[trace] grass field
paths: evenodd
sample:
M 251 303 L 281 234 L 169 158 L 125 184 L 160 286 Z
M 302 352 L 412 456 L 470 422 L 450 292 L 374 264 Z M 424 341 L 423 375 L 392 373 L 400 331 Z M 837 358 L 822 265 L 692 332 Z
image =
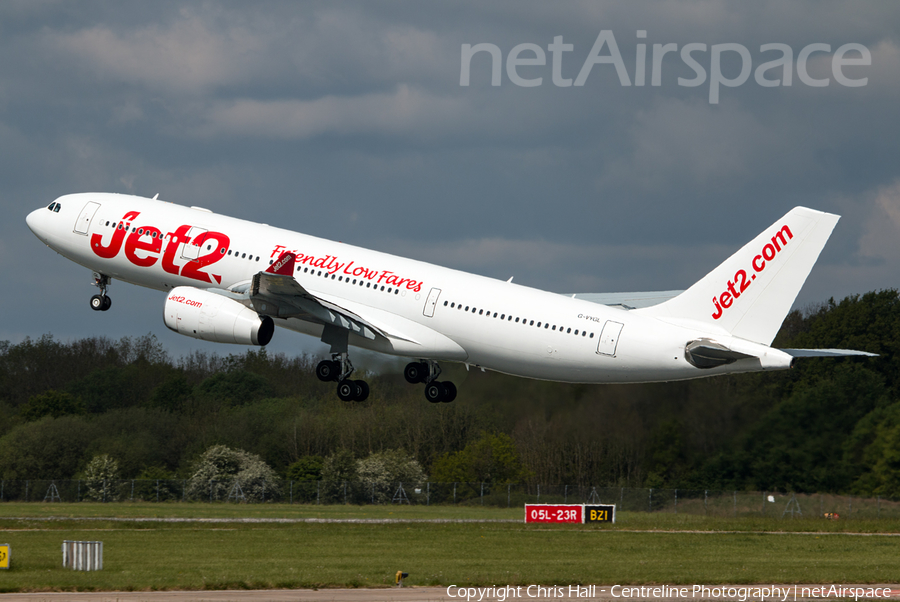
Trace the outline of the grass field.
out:
M 0 522 L 6 517 L 67 517 L 72 518 L 115 517 L 119 518 L 142 517 L 213 518 L 366 518 L 451 519 L 506 519 L 523 520 L 523 508 L 498 508 L 486 506 L 461 506 L 383 505 L 360 506 L 356 505 L 334 505 L 202 503 L 94 503 L 90 502 L 70 503 L 30 503 L 8 502 L 0 504 Z
M 475 507 L 307 506 L 175 504 L 24 504 L 0 503 L 0 542 L 12 545 L 12 569 L 0 573 L 0 591 L 196 589 L 342 586 L 359 587 L 389 585 L 397 569 L 409 572 L 408 585 L 503 585 L 599 583 L 861 583 L 896 582 L 900 573 L 900 535 L 900 523 L 885 521 L 826 521 L 819 519 L 717 519 L 675 514 L 619 513 L 617 525 L 526 525 L 520 522 L 446 523 L 276 523 L 103 521 L 103 517 L 256 518 L 354 518 L 522 520 L 523 510 Z M 64 539 L 104 541 L 104 571 L 83 574 L 62 568 L 60 545 Z

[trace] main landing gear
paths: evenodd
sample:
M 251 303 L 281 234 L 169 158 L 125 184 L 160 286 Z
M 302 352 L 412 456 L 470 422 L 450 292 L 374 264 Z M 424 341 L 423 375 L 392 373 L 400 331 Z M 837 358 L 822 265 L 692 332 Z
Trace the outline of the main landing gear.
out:
M 337 393 L 339 398 L 343 401 L 352 401 L 361 402 L 366 400 L 369 394 L 369 386 L 364 380 L 349 380 L 354 369 L 347 353 L 334 353 L 331 360 L 323 360 L 316 366 L 316 375 L 321 381 L 326 382 L 334 381 L 338 382 Z
M 90 302 L 91 309 L 98 311 L 106 311 L 110 309 L 112 302 L 109 296 L 107 296 L 106 291 L 110 284 L 110 277 L 100 274 L 94 272 L 94 286 L 97 286 L 100 290 L 100 294 L 94 295 L 91 297 Z
M 456 386 L 450 381 L 441 382 L 437 380 L 441 373 L 439 365 L 433 359 L 409 363 L 404 370 L 404 377 L 410 384 L 426 383 L 425 392 L 426 399 L 431 403 L 452 402 L 457 396 Z

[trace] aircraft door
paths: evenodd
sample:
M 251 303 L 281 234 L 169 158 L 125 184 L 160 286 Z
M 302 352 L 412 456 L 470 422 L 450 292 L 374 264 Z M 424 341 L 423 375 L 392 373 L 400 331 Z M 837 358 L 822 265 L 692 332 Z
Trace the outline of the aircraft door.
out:
M 95 202 L 88 202 L 84 207 L 77 220 L 74 227 L 74 232 L 83 235 L 87 235 L 91 223 L 94 215 L 101 205 Z
M 623 324 L 612 321 L 606 321 L 600 336 L 597 353 L 602 355 L 615 356 L 616 350 Z
M 423 313 L 427 317 L 433 317 L 435 308 L 440 294 L 442 290 L 437 288 L 432 288 L 427 298 Z
M 206 229 L 197 227 L 192 227 L 187 234 L 189 241 L 182 246 L 181 258 L 196 262 L 198 259 L 203 236 L 207 231 Z

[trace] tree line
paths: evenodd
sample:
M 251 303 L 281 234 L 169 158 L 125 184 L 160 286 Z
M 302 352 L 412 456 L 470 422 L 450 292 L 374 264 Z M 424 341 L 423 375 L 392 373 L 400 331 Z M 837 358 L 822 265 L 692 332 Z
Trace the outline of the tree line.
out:
M 396 451 L 417 462 L 429 480 L 557 485 L 827 492 L 900 498 L 900 363 L 900 301 L 896 290 L 883 290 L 833 301 L 789 314 L 773 346 L 781 347 L 858 349 L 880 354 L 877 358 L 805 359 L 790 371 L 717 377 L 684 382 L 635 385 L 575 385 L 536 381 L 449 365 L 444 370 L 459 386 L 459 398 L 451 404 L 428 404 L 419 387 L 407 385 L 401 374 L 402 362 L 366 376 L 372 393 L 364 404 L 337 401 L 332 384 L 318 382 L 313 371 L 319 357 L 268 354 L 264 348 L 224 355 L 197 352 L 173 359 L 153 335 L 115 340 L 99 337 L 63 342 L 48 335 L 18 343 L 0 342 L 0 479 L 81 478 L 94 458 L 105 454 L 116 461 L 121 478 L 189 478 L 205 451 L 219 444 L 257 455 L 281 477 L 298 480 L 321 478 L 323 470 L 355 470 L 377 455 Z

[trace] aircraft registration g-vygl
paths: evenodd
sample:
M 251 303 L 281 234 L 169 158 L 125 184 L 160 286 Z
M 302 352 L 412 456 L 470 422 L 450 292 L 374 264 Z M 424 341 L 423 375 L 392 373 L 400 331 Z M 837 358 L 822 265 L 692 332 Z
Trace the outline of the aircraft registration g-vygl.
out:
M 100 293 L 90 298 L 91 309 L 105 311 L 112 305 L 106 290 L 113 278 L 168 293 L 163 308 L 165 325 L 175 332 L 202 340 L 250 345 L 267 345 L 276 325 L 319 338 L 330 347 L 331 359 L 317 364 L 318 378 L 337 382 L 337 396 L 346 401 L 366 399 L 370 390 L 364 380 L 351 380 L 350 345 L 412 359 L 403 372 L 410 383 L 424 383 L 427 400 L 446 403 L 456 398 L 456 386 L 440 379 L 439 362 L 458 362 L 522 377 L 576 383 L 628 383 L 679 380 L 732 373 L 788 369 L 797 357 L 872 355 L 852 350 L 775 349 L 771 343 L 840 216 L 800 207 L 793 209 L 687 290 L 646 293 L 563 295 L 370 250 L 159 200 L 103 192 L 66 195 L 26 216 L 28 226 L 40 240 L 65 257 L 91 270 Z

